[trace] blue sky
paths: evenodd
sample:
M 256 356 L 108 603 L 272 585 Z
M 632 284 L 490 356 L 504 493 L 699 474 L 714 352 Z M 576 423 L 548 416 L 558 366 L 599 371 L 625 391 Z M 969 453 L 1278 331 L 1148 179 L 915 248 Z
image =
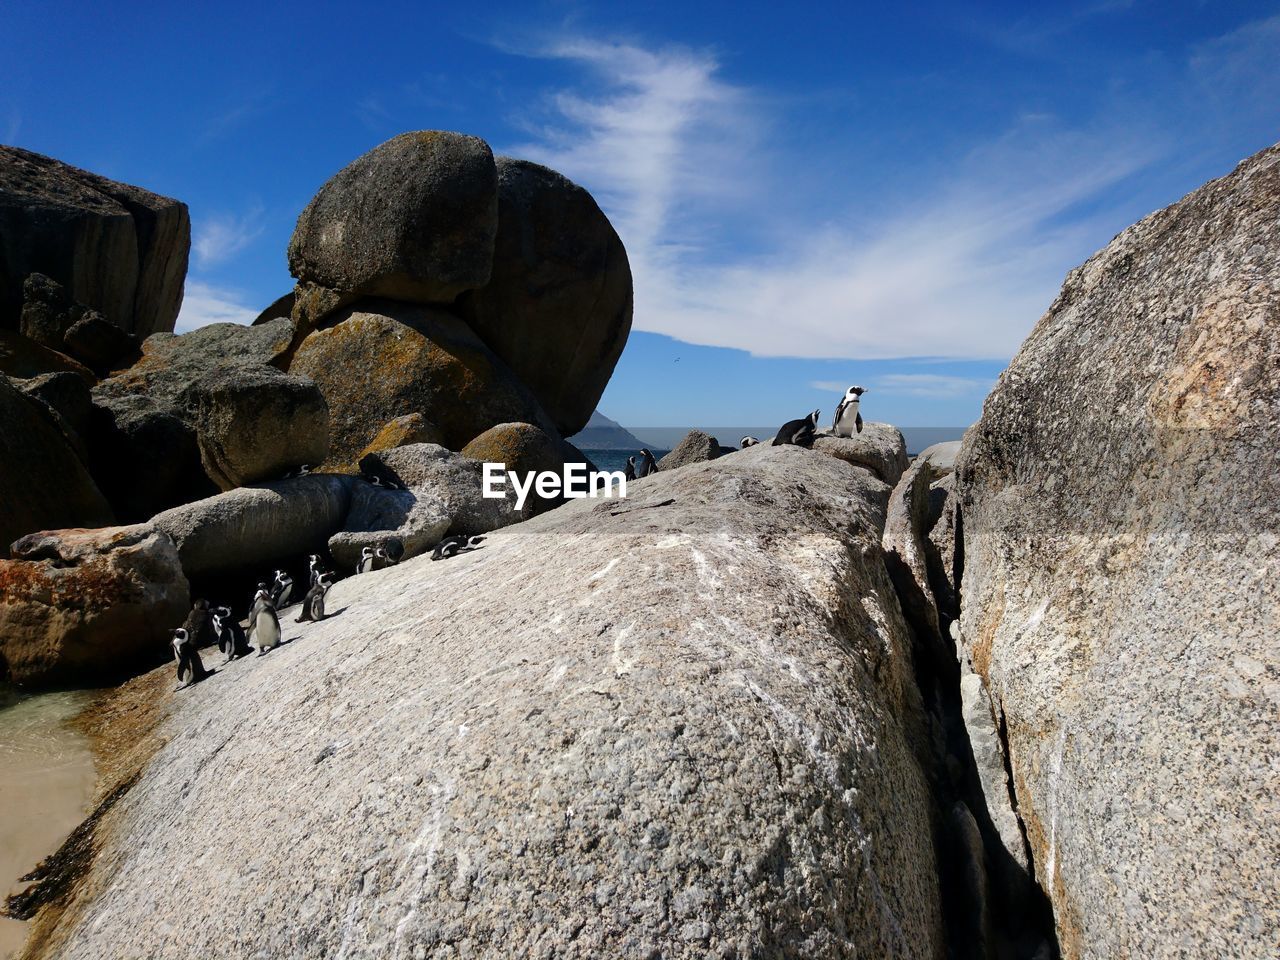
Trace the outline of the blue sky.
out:
M 500 3 L 478 4 L 220 4 L 208 10 L 182 10 L 170 4 L 10 3 L 0 44 L 0 139 L 182 199 L 191 207 L 195 241 L 181 325 L 248 318 L 291 286 L 284 251 L 298 213 L 325 178 L 359 154 L 405 129 L 443 128 L 478 134 L 498 151 L 549 163 L 592 190 L 630 251 L 636 286 L 635 332 L 600 407 L 623 424 L 771 424 L 833 403 L 843 384 L 863 383 L 868 415 L 906 425 L 965 425 L 978 417 L 983 396 L 1072 268 L 1126 226 L 1280 138 L 1280 3 L 1102 2 L 1028 10 L 1029 5 L 945 3 L 835 5 Z

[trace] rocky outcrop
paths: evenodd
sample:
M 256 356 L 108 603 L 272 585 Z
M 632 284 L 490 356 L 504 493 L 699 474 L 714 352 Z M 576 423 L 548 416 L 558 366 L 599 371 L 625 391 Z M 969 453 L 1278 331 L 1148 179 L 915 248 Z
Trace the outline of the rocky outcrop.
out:
M 450 449 L 458 449 L 494 424 L 520 421 L 555 429 L 528 390 L 462 320 L 442 310 L 390 301 L 362 301 L 358 308 L 349 308 L 330 319 L 331 325 L 309 334 L 300 346 L 289 369 L 291 373 L 309 377 L 317 383 L 328 402 L 330 413 L 330 465 L 352 464 L 389 420 L 416 412 L 438 427 Z
M 498 220 L 495 164 L 489 146 L 477 137 L 441 131 L 417 131 L 397 136 L 358 158 L 327 181 L 301 214 L 288 249 L 289 267 L 295 278 L 335 290 L 423 303 L 451 303 L 461 292 L 483 286 L 490 278 Z
M 100 314 L 95 311 L 86 311 L 66 332 L 63 339 L 66 351 L 100 376 L 104 376 L 116 368 L 128 365 L 139 357 L 139 347 L 137 339 L 109 322 Z
M 82 439 L 87 436 L 92 416 L 92 403 L 89 385 L 83 378 L 71 372 L 45 374 L 31 379 L 16 381 L 14 385 L 29 397 L 39 400 L 59 417 L 64 428 L 73 435 L 73 442 L 82 459 L 88 463 Z
M 891 424 L 876 422 L 864 422 L 864 430 L 848 438 L 819 434 L 812 448 L 849 463 L 869 469 L 885 483 L 890 486 L 895 486 L 909 465 L 905 441 L 900 431 Z
M 14 331 L 0 329 L 0 373 L 19 379 L 25 379 L 58 372 L 72 372 L 83 378 L 88 383 L 93 383 L 95 378 L 91 371 L 82 364 L 65 354 L 48 348 Z
M 1275 823 L 1280 771 L 1270 759 L 1280 734 L 1277 679 L 1280 546 L 1277 398 L 1280 394 L 1280 147 L 1272 147 L 1177 203 L 1137 223 L 1074 272 L 997 384 L 958 458 L 956 487 L 964 536 L 961 639 L 991 698 L 1038 882 L 1052 901 L 1063 957 L 1272 956 L 1280 939 L 1280 904 L 1262 891 L 1280 889 Z
M 52 158 L 13 147 L 0 147 L 0 316 L 0 327 L 17 328 L 23 305 L 22 285 L 28 274 L 43 273 L 65 288 L 72 301 L 96 310 L 121 330 L 143 337 L 155 332 L 172 330 L 181 304 L 190 243 L 190 222 L 185 204 L 66 165 Z
M 178 698 L 156 739 L 167 745 L 99 824 L 97 856 L 45 949 L 66 960 L 108 955 L 124 942 L 139 956 L 290 955 L 303 943 L 313 956 L 473 955 L 652 956 L 944 957 L 927 788 L 915 758 L 906 632 L 879 557 L 880 484 L 864 472 L 796 447 L 762 447 L 652 478 L 625 504 L 578 500 L 447 562 L 414 561 L 336 584 L 328 604 L 342 613 L 319 624 L 287 625 L 288 642 L 264 658 L 237 662 Z M 218 889 L 230 877 L 250 877 L 255 902 L 271 904 L 271 920 L 194 892 Z M 289 816 L 242 816 L 227 828 L 227 785 L 242 799 L 268 797 Z M 226 733 L 227 716 L 243 731 L 271 730 L 269 738 Z
M 0 560 L 0 670 L 13 682 L 32 685 L 87 683 L 96 685 L 165 659 L 169 630 L 181 624 L 188 608 L 188 584 L 179 566 L 177 552 L 169 538 L 147 525 L 88 530 L 71 529 L 32 534 L 14 543 L 14 560 Z
M 721 447 L 717 439 L 695 428 L 689 432 L 676 446 L 658 462 L 659 470 L 666 471 L 690 464 L 715 459 L 721 455 Z
M 410 444 L 421 443 L 443 444 L 444 435 L 438 428 L 419 413 L 410 413 L 393 419 L 384 424 L 372 441 L 361 451 L 357 460 L 371 453 L 375 453 Z
M 32 273 L 23 282 L 23 300 L 20 325 L 22 335 L 48 349 L 68 354 L 91 369 L 98 375 L 105 375 L 113 366 L 129 364 L 138 357 L 138 339 L 107 320 L 97 311 L 72 301 L 62 285 L 42 274 Z
M 225 368 L 201 379 L 195 421 L 200 454 L 206 473 L 224 491 L 262 480 L 277 479 L 294 466 L 324 462 L 328 451 L 328 405 L 315 383 L 307 378 L 286 375 L 265 364 L 251 368 Z
M 351 504 L 343 530 L 333 535 L 328 542 L 329 552 L 337 566 L 344 571 L 355 570 L 365 547 L 387 547 L 389 555 L 398 560 L 406 560 L 418 556 L 439 542 L 449 529 L 452 519 L 447 506 L 442 500 L 426 490 L 397 490 L 385 489 L 363 482 L 354 482 L 352 492 Z
M 113 511 L 94 482 L 63 429 L 60 418 L 38 400 L 26 396 L 6 377 L 0 376 L 0 544 L 0 556 L 6 556 L 11 543 L 21 536 L 38 530 L 80 525 L 84 527 L 114 523 Z
M 632 279 L 626 252 L 611 224 L 588 192 L 553 170 L 527 161 L 500 156 L 496 161 L 498 216 L 492 275 L 488 284 L 463 297 L 458 306 L 471 326 L 532 391 L 565 437 L 585 427 L 627 342 L 632 320 Z
M 522 475 L 543 472 L 562 473 L 566 463 L 583 463 L 585 472 L 588 461 L 572 446 L 532 424 L 522 423 L 506 423 L 490 428 L 465 446 L 461 452 L 463 456 L 477 461 L 503 464 L 506 469 Z M 529 492 L 536 512 L 540 512 L 564 501 L 562 496 L 545 497 L 537 496 L 536 490 Z
M 153 519 L 154 526 L 171 538 L 177 547 L 183 570 L 190 579 L 197 576 L 264 567 L 324 548 L 330 536 L 342 528 L 350 507 L 352 485 L 361 482 L 345 476 L 313 475 L 237 489 L 162 512 Z

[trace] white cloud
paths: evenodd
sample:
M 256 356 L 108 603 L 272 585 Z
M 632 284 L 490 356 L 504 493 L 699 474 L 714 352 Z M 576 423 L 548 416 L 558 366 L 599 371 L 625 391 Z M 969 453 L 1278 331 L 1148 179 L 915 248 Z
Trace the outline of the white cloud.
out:
M 206 268 L 226 262 L 246 248 L 263 232 L 262 216 L 264 212 L 260 206 L 256 206 L 241 216 L 225 214 L 216 215 L 197 222 L 193 231 L 192 247 L 195 253 L 197 265 Z
M 818 380 L 820 381 L 810 381 L 809 386 L 814 389 L 826 392 L 834 392 L 844 394 L 848 388 L 849 384 L 837 381 Z
M 233 323 L 249 325 L 261 311 L 245 305 L 237 291 L 217 287 L 198 281 L 187 280 L 183 301 L 174 331 L 180 334 L 213 323 Z
M 922 397 L 951 398 L 972 394 L 986 394 L 990 389 L 992 384 L 990 380 L 931 374 L 888 374 L 876 380 L 875 388 L 889 394 L 903 394 Z

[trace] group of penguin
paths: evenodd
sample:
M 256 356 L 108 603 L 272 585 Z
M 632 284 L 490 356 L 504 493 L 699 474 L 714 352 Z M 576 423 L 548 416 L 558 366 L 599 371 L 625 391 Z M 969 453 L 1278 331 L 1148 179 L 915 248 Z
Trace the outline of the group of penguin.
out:
M 281 644 L 282 635 L 278 611 L 290 605 L 296 596 L 294 581 L 285 570 L 277 570 L 271 584 L 259 582 L 244 628 L 234 617 L 228 606 L 211 607 L 204 599 L 197 600 L 183 627 L 173 629 L 171 644 L 176 663 L 179 688 L 201 681 L 209 675 L 198 653 L 202 638 L 211 630 L 220 652 L 225 654 L 223 665 L 253 652 L 250 641 L 256 642 L 259 657 Z M 335 572 L 323 570 L 320 556 L 309 555 L 309 587 L 300 602 L 301 611 L 295 623 L 318 622 L 325 619 L 325 596 L 337 578 Z M 448 558 L 475 549 L 486 537 L 456 535 L 441 539 L 429 556 L 432 561 Z M 385 546 L 365 546 L 357 567 L 357 574 L 367 573 L 397 563 Z

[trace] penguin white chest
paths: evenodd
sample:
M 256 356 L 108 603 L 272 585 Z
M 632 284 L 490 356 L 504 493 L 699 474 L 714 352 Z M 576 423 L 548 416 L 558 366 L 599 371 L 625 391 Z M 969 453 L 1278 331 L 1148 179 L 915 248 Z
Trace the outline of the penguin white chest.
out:
M 835 433 L 840 436 L 849 437 L 853 435 L 859 412 L 859 401 L 855 399 L 845 403 L 835 427 Z

